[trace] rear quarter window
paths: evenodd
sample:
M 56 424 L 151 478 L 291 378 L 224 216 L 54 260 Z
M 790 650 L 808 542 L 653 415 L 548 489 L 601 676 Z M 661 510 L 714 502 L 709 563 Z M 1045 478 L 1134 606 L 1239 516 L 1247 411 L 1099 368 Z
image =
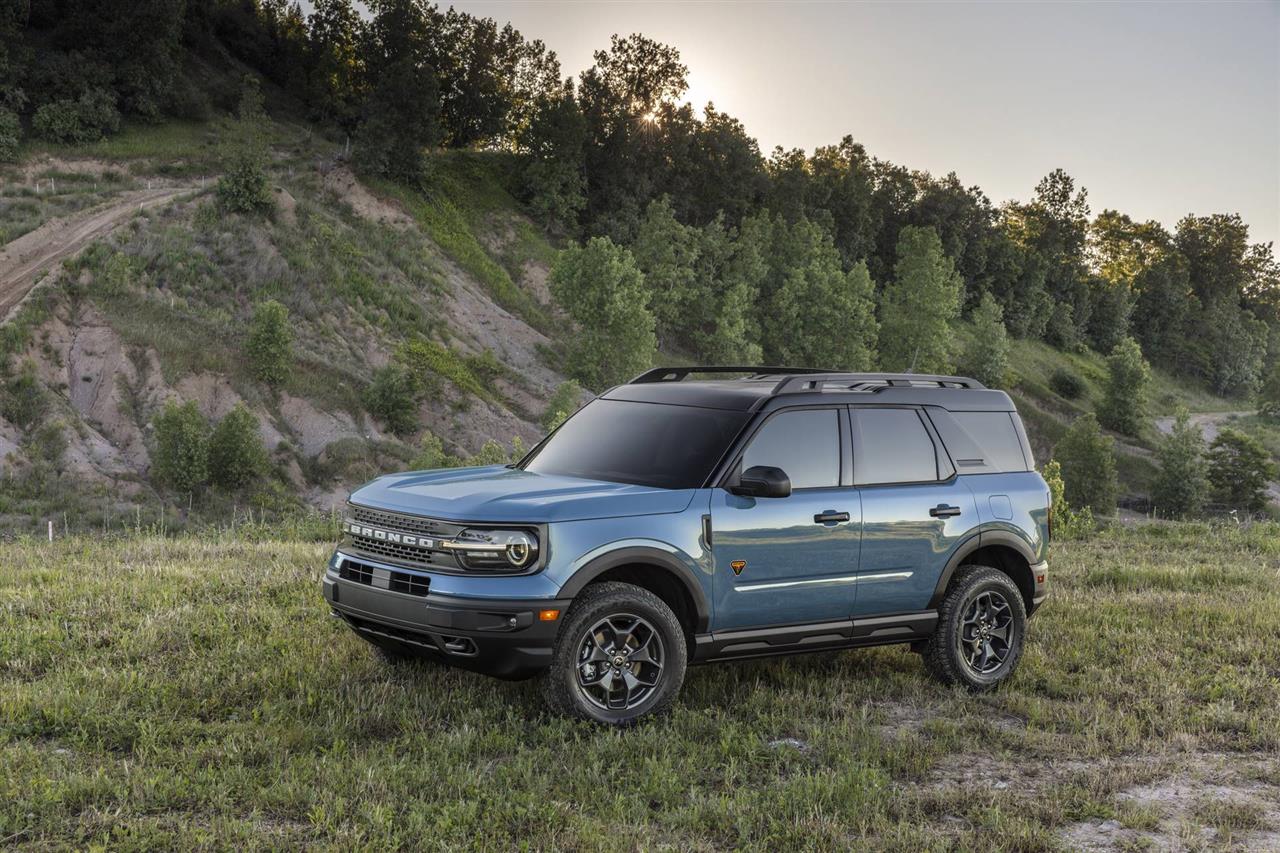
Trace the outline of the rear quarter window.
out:
M 960 473 L 990 473 L 1021 472 L 1030 470 L 1029 462 L 1024 453 L 1015 413 L 1003 411 L 964 412 L 929 409 L 929 416 Z

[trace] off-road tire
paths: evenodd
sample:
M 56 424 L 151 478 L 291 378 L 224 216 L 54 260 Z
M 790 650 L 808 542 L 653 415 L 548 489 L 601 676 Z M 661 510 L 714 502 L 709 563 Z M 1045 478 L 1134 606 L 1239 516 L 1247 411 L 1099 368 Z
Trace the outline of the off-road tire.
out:
M 939 617 L 935 632 L 920 648 L 922 660 L 927 670 L 936 678 L 946 684 L 959 684 L 975 692 L 987 692 L 1011 676 L 1016 669 L 1023 650 L 1027 623 L 1024 600 L 1019 589 L 1009 576 L 995 568 L 979 565 L 966 565 L 959 568 L 950 583 L 938 612 Z M 966 613 L 984 593 L 995 593 L 1009 606 L 1011 633 L 1006 654 L 996 670 L 985 673 L 978 671 L 967 661 L 960 642 Z
M 548 704 L 555 713 L 613 726 L 630 726 L 642 718 L 667 712 L 682 684 L 687 664 L 687 646 L 684 629 L 670 607 L 652 592 L 631 584 L 616 582 L 601 582 L 587 587 L 579 594 L 564 617 L 557 636 L 550 668 L 543 678 L 543 693 Z M 610 709 L 600 707 L 588 697 L 588 689 L 580 685 L 581 656 L 594 626 L 611 617 L 620 615 L 635 617 L 644 621 L 660 637 L 662 654 L 661 670 L 648 694 L 633 707 Z

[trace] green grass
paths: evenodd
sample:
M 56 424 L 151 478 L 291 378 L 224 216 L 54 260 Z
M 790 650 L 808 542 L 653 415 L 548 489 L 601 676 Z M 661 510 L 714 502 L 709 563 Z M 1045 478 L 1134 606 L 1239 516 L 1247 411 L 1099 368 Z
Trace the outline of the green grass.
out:
M 1033 621 L 1023 666 L 1008 686 L 984 697 L 944 688 L 926 678 L 917 659 L 900 647 L 694 668 L 671 715 L 618 733 L 547 715 L 534 683 L 505 683 L 430 665 L 387 668 L 354 635 L 326 615 L 318 584 L 329 547 L 323 542 L 274 540 L 254 530 L 167 539 L 151 536 L 0 543 L 0 843 L 35 848 L 184 849 L 198 847 L 645 849 L 1065 849 L 1058 833 L 1076 821 L 1120 817 L 1137 827 L 1155 827 L 1156 815 L 1122 807 L 1121 790 L 1158 781 L 1200 750 L 1254 755 L 1280 747 L 1280 687 L 1273 654 L 1280 643 L 1280 529 L 1161 525 L 1055 546 L 1052 600 Z M 1197 819 L 1242 838 L 1258 814 L 1205 807 Z

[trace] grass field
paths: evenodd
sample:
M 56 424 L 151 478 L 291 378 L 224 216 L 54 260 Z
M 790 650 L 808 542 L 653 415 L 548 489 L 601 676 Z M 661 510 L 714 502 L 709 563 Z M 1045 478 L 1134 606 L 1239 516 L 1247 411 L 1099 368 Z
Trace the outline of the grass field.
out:
M 1263 525 L 1244 530 L 1186 524 L 1110 531 L 1091 541 L 1055 545 L 1053 599 L 1033 621 L 1028 652 L 1011 685 L 977 697 L 929 682 L 914 655 L 899 647 L 692 669 L 673 714 L 628 731 L 606 731 L 545 714 L 535 683 L 505 683 L 429 665 L 389 668 L 325 612 L 317 587 L 329 546 L 305 541 L 249 541 L 233 534 L 0 543 L 0 847 L 125 849 L 266 848 L 843 849 L 1073 849 L 1094 841 L 1119 849 L 1280 847 L 1280 527 Z

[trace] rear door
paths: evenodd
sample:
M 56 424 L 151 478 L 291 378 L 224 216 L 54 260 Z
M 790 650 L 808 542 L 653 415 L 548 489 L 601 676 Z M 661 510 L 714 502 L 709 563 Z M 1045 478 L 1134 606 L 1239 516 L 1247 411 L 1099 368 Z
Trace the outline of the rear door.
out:
M 954 550 L 979 524 L 974 496 L 968 486 L 958 477 L 931 424 L 916 407 L 855 407 L 851 407 L 853 473 L 861 498 L 863 530 L 854 615 L 858 617 L 904 613 L 925 609 L 944 567 Z
M 756 465 L 776 466 L 789 475 L 793 490 L 788 498 L 754 498 L 737 496 L 720 487 L 713 491 L 711 506 L 715 583 L 714 630 L 725 630 L 847 620 L 852 610 L 856 584 L 861 515 L 858 491 L 852 487 L 846 425 L 841 406 L 781 410 L 770 415 L 753 433 L 733 470 L 737 473 Z

